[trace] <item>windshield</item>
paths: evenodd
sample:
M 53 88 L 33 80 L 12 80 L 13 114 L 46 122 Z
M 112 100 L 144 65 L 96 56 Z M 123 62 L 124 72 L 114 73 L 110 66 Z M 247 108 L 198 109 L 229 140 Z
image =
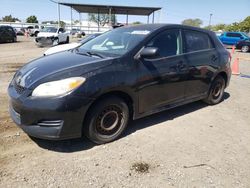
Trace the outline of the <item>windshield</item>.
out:
M 150 32 L 150 30 L 147 30 L 139 29 L 135 27 L 132 28 L 128 27 L 125 27 L 121 28 L 115 29 L 101 35 L 82 45 L 79 49 L 80 50 L 88 51 L 111 54 L 116 55 L 124 55 L 124 54 L 132 49 L 147 36 Z
M 41 32 L 47 32 L 56 33 L 57 32 L 57 28 L 51 27 L 46 27 L 42 29 Z

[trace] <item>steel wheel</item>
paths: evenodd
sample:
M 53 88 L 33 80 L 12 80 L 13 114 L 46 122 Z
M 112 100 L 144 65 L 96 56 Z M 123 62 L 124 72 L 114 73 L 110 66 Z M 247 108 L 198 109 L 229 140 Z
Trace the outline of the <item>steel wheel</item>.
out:
M 100 136 L 111 136 L 117 133 L 122 126 L 123 122 L 124 124 L 124 119 L 122 111 L 118 106 L 112 105 L 107 107 L 98 115 L 96 123 L 96 130 L 99 135 L 100 133 Z
M 204 102 L 205 102 L 209 104 L 213 105 L 217 104 L 221 102 L 224 94 L 225 86 L 225 80 L 222 76 L 218 75 L 213 82 L 209 91 L 208 97 L 205 100 L 204 98 Z
M 91 108 L 87 114 L 87 118 L 84 124 L 84 128 L 83 133 L 92 141 L 98 144 L 101 144 L 113 141 L 119 137 L 122 134 L 126 127 L 128 123 L 129 117 L 129 109 L 125 101 L 120 98 L 115 96 L 109 97 L 105 98 L 95 103 Z

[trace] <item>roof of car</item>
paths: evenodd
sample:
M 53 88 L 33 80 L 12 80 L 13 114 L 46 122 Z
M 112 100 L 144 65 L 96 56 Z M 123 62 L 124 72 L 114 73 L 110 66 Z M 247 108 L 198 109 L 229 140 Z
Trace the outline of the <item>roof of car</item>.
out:
M 212 33 L 212 31 L 196 27 L 189 26 L 177 24 L 137 24 L 139 25 L 135 25 L 123 26 L 125 27 L 129 27 L 138 29 L 143 30 L 147 29 L 152 31 L 157 30 L 163 28 L 177 28 L 188 29 L 200 31 L 210 33 Z M 123 28 L 122 26 L 121 28 Z

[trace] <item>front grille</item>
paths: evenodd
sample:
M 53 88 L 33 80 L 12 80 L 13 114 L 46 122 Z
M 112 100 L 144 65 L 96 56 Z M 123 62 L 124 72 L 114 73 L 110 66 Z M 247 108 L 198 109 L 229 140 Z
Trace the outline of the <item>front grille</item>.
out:
M 13 85 L 15 89 L 18 94 L 22 94 L 25 90 L 25 88 L 19 85 L 14 81 Z

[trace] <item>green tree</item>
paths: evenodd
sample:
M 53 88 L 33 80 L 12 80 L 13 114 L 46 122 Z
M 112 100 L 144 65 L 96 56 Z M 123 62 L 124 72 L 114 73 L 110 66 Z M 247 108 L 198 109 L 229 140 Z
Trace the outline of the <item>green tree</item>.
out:
M 250 16 L 248 16 L 248 17 L 243 20 L 243 21 L 239 23 L 239 27 L 240 31 L 244 32 L 248 32 L 246 33 L 250 32 Z
M 27 23 L 38 23 L 37 17 L 33 15 L 31 16 L 29 16 L 26 20 Z
M 2 21 L 5 22 L 10 22 L 21 21 L 17 18 L 11 16 L 13 15 L 8 15 L 3 17 L 2 16 Z
M 218 25 L 205 26 L 204 29 L 206 29 L 214 31 L 222 30 L 223 31 L 226 29 L 227 25 L 225 24 L 216 24 Z
M 197 18 L 195 19 L 186 19 L 182 21 L 183 26 L 184 25 L 187 25 L 196 27 L 200 27 L 203 23 L 201 19 Z
M 103 26 L 109 23 L 109 14 L 100 14 L 99 17 L 99 21 L 98 18 L 98 14 L 89 13 L 88 15 L 89 19 L 89 21 L 95 22 L 97 24 Z M 112 14 L 111 17 L 111 22 L 113 26 L 117 21 L 116 18 L 116 15 Z
M 228 31 L 240 31 L 240 26 L 239 28 L 240 24 L 237 22 L 235 22 L 231 24 L 226 26 L 225 30 Z

